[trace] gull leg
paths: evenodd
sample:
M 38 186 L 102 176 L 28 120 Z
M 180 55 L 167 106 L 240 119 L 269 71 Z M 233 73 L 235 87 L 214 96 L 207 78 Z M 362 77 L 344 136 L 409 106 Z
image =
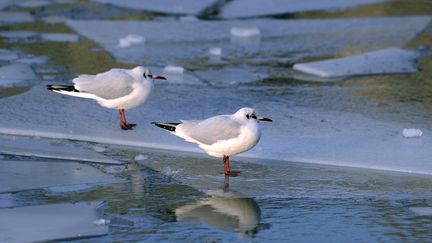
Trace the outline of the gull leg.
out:
M 126 122 L 125 111 L 124 109 L 119 109 L 120 119 L 120 125 L 121 129 L 125 130 L 129 130 L 133 128 L 133 127 L 137 125 L 135 124 L 129 124 Z
M 224 174 L 229 176 L 230 174 L 230 169 L 229 160 L 229 156 L 225 156 L 225 154 L 223 158 L 224 164 Z
M 223 191 L 226 192 L 229 190 L 229 177 L 230 176 L 226 175 L 224 177 L 224 184 Z

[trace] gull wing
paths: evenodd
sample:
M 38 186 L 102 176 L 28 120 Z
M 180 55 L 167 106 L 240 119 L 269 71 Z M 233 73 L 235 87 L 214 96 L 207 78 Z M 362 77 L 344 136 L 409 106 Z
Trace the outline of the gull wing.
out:
M 176 132 L 180 135 L 184 135 L 183 138 L 192 142 L 198 142 L 203 144 L 210 145 L 222 140 L 227 140 L 238 137 L 240 133 L 241 124 L 235 120 L 229 115 L 223 115 L 219 116 L 215 116 L 205 120 L 184 121 L 176 127 Z
M 80 75 L 76 78 L 72 80 L 75 85 L 75 88 L 81 92 L 90 93 L 102 98 L 107 99 L 115 99 L 120 97 L 125 96 L 131 93 L 133 89 L 133 85 L 136 81 L 134 77 L 129 74 L 126 70 L 118 69 L 111 69 L 111 70 L 100 74 L 94 75 Z

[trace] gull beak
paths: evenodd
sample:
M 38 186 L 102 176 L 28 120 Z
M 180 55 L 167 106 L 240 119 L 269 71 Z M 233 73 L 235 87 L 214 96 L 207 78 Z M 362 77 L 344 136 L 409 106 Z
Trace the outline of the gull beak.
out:
M 272 119 L 263 117 L 259 117 L 257 120 L 261 122 L 263 121 L 268 122 L 272 122 Z
M 156 80 L 166 80 L 166 78 L 162 76 L 154 76 L 153 79 Z

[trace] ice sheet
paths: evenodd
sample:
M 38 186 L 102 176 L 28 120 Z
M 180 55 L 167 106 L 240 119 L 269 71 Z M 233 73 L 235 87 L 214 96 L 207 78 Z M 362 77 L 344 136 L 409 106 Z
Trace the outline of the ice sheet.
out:
M 416 51 L 410 51 L 397 48 L 388 48 L 384 49 L 362 54 L 335 59 L 319 61 L 307 63 L 298 63 L 293 66 L 293 70 L 299 73 L 293 77 L 305 80 L 320 81 L 332 81 L 354 76 L 368 75 L 391 74 L 412 73 L 419 72 L 415 61 L 420 57 L 420 53 Z
M 115 160 L 98 153 L 94 150 L 67 143 L 63 141 L 56 141 L 43 139 L 22 137 L 0 136 L 0 153 L 5 154 L 25 156 L 34 156 L 42 158 L 58 159 L 65 160 L 78 161 L 107 164 L 122 164 L 122 162 Z
M 25 39 L 30 38 L 36 36 L 37 36 L 38 33 L 37 32 L 29 31 L 2 31 L 1 33 L 0 31 L 0 36 L 5 37 L 11 39 Z
M 345 19 L 305 20 L 281 20 L 261 19 L 218 21 L 190 21 L 186 22 L 176 21 L 134 21 L 72 20 L 65 23 L 81 35 L 97 42 L 119 60 L 123 62 L 150 65 L 157 63 L 161 65 L 168 65 L 175 64 L 187 68 L 196 66 L 195 60 L 201 58 L 208 59 L 208 49 L 216 45 L 224 50 L 224 60 L 234 62 L 248 62 L 251 58 L 260 59 L 267 65 L 284 58 L 296 58 L 296 53 L 320 55 L 333 55 L 353 46 L 359 50 L 365 52 L 391 46 L 401 46 L 411 39 L 429 23 L 431 17 L 381 17 L 377 18 Z M 252 27 L 260 30 L 260 41 L 252 48 L 248 48 L 231 41 L 231 36 L 230 32 L 233 27 Z M 118 40 L 130 34 L 143 36 L 146 40 L 145 47 L 118 48 Z M 201 61 L 200 65 L 206 64 Z M 112 28 L 118 30 L 113 32 Z
M 32 242 L 49 241 L 65 239 L 70 239 L 103 235 L 108 233 L 108 226 L 101 224 L 95 224 L 94 222 L 100 219 L 99 210 L 101 202 L 81 202 L 73 204 L 69 203 L 60 204 L 56 204 L 0 209 L 0 242 Z
M 262 81 L 270 76 L 264 72 L 258 69 L 254 69 L 247 67 L 241 67 L 231 68 L 227 67 L 222 69 L 213 70 L 197 71 L 195 72 L 197 76 L 213 85 L 218 86 L 223 86 L 236 85 L 244 83 L 252 83 Z
M 304 1 L 288 0 L 267 0 L 264 5 L 263 2 L 259 0 L 235 0 L 228 3 L 222 10 L 219 17 L 226 18 L 243 18 L 274 15 L 308 11 L 321 11 L 336 10 L 356 7 L 362 5 L 382 2 L 382 0 L 308 0 Z
M 267 159 L 357 167 L 425 174 L 432 174 L 432 164 L 430 163 L 432 138 L 431 131 L 422 128 L 423 136 L 417 139 L 405 139 L 399 133 L 406 125 L 379 121 L 349 112 L 333 111 L 325 111 L 317 109 L 291 106 L 286 107 L 279 101 L 272 101 L 275 97 L 261 96 L 260 92 L 247 92 L 240 89 L 223 89 L 207 86 L 156 85 L 153 94 L 144 106 L 126 112 L 128 120 L 139 125 L 131 131 L 122 131 L 118 126 L 118 111 L 106 109 L 91 101 L 48 92 L 42 83 L 26 93 L 2 99 L 2 108 L 7 116 L 0 116 L 0 134 L 8 134 L 44 137 L 62 139 L 68 139 L 143 148 L 154 148 L 195 153 L 207 156 L 201 149 L 151 124 L 152 121 L 169 121 L 174 122 L 180 119 L 199 119 L 218 114 L 225 114 L 244 106 L 254 106 L 262 116 L 273 118 L 273 123 L 262 124 L 262 137 L 258 145 L 252 150 L 237 156 L 233 156 L 232 160 Z M 199 93 L 201 97 L 198 108 L 195 93 Z M 189 168 L 185 166 L 185 171 L 196 170 L 193 166 Z M 213 158 L 216 164 L 220 164 L 219 159 Z
M 119 182 L 123 180 L 111 175 L 105 174 L 91 166 L 74 162 L 54 161 L 45 162 L 41 161 L 15 160 L 17 161 L 4 160 L 0 160 L 0 193 L 9 192 L 14 192 L 32 189 L 39 189 L 53 187 L 61 187 L 68 186 L 78 190 L 84 186 L 93 186 L 103 184 Z
M 121 1 L 113 0 L 92 0 L 101 3 L 107 3 L 122 7 L 125 7 L 135 9 L 166 13 L 173 14 L 177 14 L 198 15 L 208 7 L 218 2 L 218 0 L 144 0 L 146 1 L 138 0 L 125 0 Z

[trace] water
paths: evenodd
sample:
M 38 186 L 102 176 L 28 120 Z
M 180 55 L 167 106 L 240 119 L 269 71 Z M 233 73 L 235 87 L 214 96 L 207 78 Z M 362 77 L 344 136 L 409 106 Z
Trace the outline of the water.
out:
M 0 81 L 0 161 L 12 171 L 35 169 L 40 177 L 49 176 L 40 165 L 58 164 L 51 179 L 32 183 L 33 177 L 27 178 L 29 187 L 18 190 L 0 193 L 0 210 L 42 205 L 58 205 L 86 202 L 103 202 L 102 213 L 88 223 L 109 230 L 104 236 L 71 239 L 75 242 L 194 241 L 217 242 L 222 241 L 345 242 L 349 241 L 368 242 L 430 241 L 431 235 L 431 173 L 431 70 L 432 26 L 430 21 L 431 5 L 427 0 L 405 1 L 391 0 L 331 11 L 300 12 L 276 9 L 275 17 L 225 20 L 222 11 L 228 4 L 211 1 L 188 12 L 196 17 L 178 17 L 164 7 L 157 13 L 104 4 L 99 1 L 69 1 L 28 8 L 9 6 L 4 11 L 32 13 L 14 16 L 15 23 L 0 20 L 0 46 L 8 56 L 0 57 L 0 66 L 24 63 L 30 65 L 37 78 Z M 157 84 L 148 104 L 128 112 L 128 120 L 139 123 L 135 130 L 126 133 L 118 129 L 118 112 L 105 109 L 92 102 L 50 93 L 45 90 L 45 84 L 68 83 L 78 73 L 96 73 L 115 67 L 132 67 L 136 65 L 150 66 L 154 74 L 162 74 L 165 67 L 176 66 L 184 68 L 180 79 Z M 232 158 L 232 168 L 241 172 L 237 177 L 223 178 L 221 160 L 209 157 L 196 147 L 152 126 L 150 121 L 194 119 L 232 112 L 243 106 L 255 107 L 261 115 L 274 119 L 273 124 L 262 124 L 262 140 L 252 151 Z M 291 68 L 296 63 L 350 56 L 393 46 L 418 51 L 422 56 L 417 63 L 420 72 L 412 74 L 365 76 L 324 83 L 297 80 Z M 260 34 L 251 40 L 232 40 L 229 31 L 236 27 L 258 29 Z M 145 38 L 145 43 L 118 49 L 118 41 L 129 34 L 137 34 Z M 424 132 L 421 138 L 406 139 L 402 135 L 403 128 L 419 128 Z M 92 182 L 96 174 L 108 180 L 88 185 L 79 181 L 83 168 L 87 171 L 86 180 Z M 217 58 L 208 55 L 211 48 L 222 51 Z M 23 234 L 37 234 L 30 229 L 23 229 Z M 55 223 L 47 221 L 46 226 L 55 229 Z M 4 239 L 0 228 L 0 242 Z

